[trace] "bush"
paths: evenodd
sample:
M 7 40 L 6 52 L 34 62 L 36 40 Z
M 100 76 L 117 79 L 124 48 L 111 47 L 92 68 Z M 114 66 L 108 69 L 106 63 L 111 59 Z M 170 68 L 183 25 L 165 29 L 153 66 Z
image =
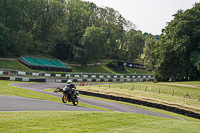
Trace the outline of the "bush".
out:
M 107 64 L 108 67 L 111 68 L 115 69 L 115 71 L 118 67 L 118 64 L 113 62 L 114 61 L 109 61 Z

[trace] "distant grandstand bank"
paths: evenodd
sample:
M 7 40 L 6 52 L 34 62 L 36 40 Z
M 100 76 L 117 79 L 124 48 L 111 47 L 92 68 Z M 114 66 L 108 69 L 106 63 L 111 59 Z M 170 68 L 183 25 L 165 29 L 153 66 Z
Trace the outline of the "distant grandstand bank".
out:
M 17 60 L 20 62 L 31 69 L 38 70 L 53 71 L 71 72 L 72 72 L 72 68 L 61 63 L 60 61 L 51 59 L 46 59 L 31 57 L 21 57 Z

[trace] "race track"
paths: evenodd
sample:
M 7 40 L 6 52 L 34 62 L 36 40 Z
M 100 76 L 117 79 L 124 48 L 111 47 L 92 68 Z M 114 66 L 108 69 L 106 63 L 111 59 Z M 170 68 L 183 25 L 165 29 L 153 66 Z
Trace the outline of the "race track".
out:
M 0 95 L 0 111 L 101 111 L 99 110 L 83 107 L 77 106 L 75 106 L 67 104 L 58 103 L 49 101 L 36 99 L 26 98 L 14 96 L 6 96 Z
M 100 111 L 98 110 L 79 106 L 75 106 L 61 103 L 57 103 L 43 100 L 39 100 L 27 98 L 14 97 L 10 96 L 1 96 L 0 94 L 0 111 L 33 111 L 37 110 L 46 111 Z M 174 118 L 174 117 L 159 113 L 131 106 L 110 102 L 100 100 L 96 100 L 88 98 L 81 97 L 79 102 L 83 103 L 100 107 L 112 110 L 118 112 L 123 112 L 134 113 L 143 114 L 161 117 L 177 119 L 179 118 Z M 13 83 L 9 85 L 35 91 L 55 96 L 62 98 L 62 94 L 61 93 L 57 93 L 42 91 L 44 89 L 54 88 L 58 87 L 62 87 L 66 84 L 63 83 L 48 82 L 44 83 Z

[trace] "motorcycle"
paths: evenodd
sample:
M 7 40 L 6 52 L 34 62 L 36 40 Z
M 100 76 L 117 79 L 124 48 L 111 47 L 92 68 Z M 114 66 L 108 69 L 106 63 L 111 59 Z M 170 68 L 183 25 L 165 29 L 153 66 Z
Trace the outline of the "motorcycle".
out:
M 62 99 L 63 103 L 70 102 L 72 102 L 74 106 L 77 106 L 79 101 L 79 97 L 78 94 L 79 96 L 79 91 L 74 90 L 72 91 L 73 90 L 68 87 L 64 87 L 66 88 L 63 88 L 63 94 Z

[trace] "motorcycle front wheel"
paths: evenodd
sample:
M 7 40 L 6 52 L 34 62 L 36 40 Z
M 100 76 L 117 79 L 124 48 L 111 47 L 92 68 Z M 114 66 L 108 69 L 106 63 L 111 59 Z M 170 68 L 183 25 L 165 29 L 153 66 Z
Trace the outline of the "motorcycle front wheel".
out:
M 73 105 L 76 106 L 78 105 L 78 98 L 73 98 Z
M 65 94 L 63 94 L 62 98 L 62 102 L 65 103 L 67 102 L 67 95 Z

